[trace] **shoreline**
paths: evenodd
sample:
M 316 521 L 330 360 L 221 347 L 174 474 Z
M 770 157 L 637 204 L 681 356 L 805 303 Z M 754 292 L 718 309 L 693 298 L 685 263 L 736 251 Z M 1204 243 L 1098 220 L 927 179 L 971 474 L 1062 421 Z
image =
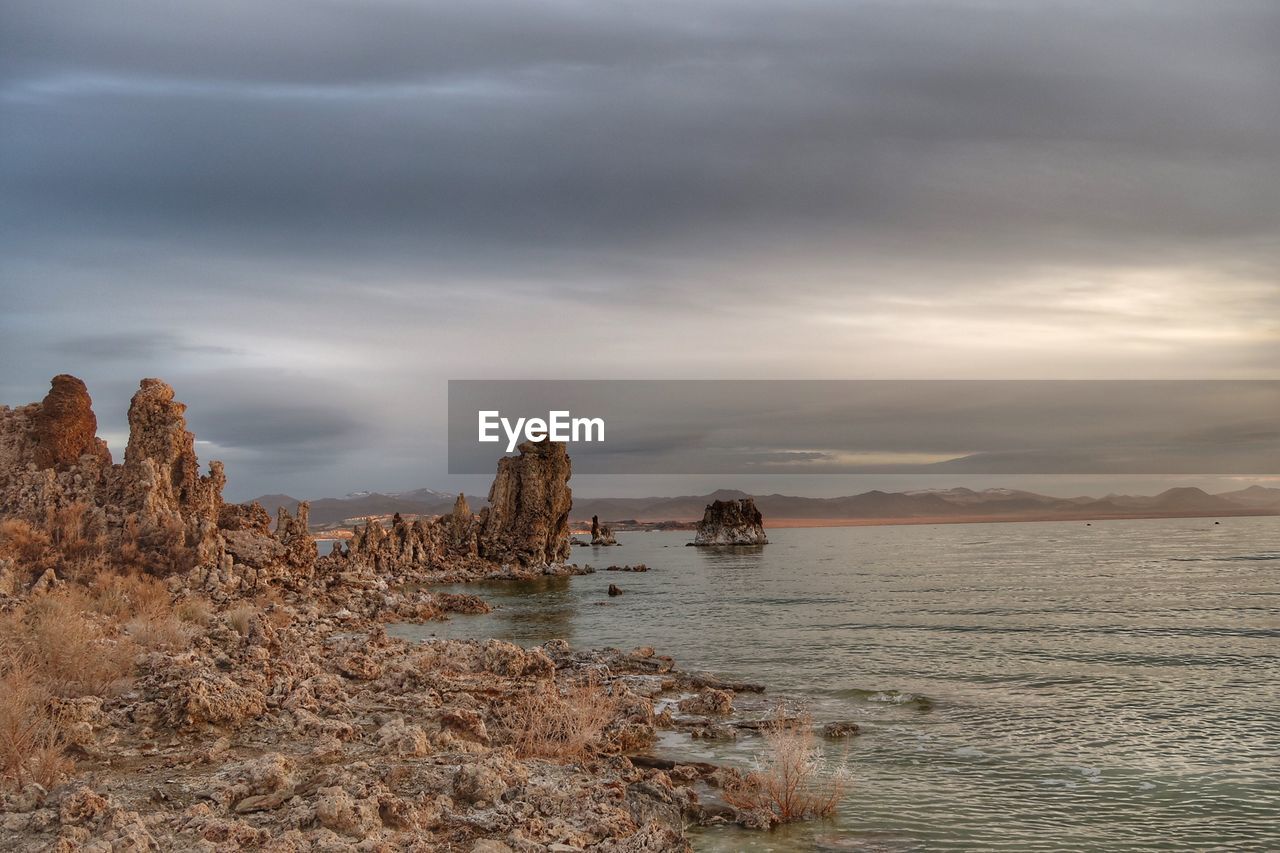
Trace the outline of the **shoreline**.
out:
M 1128 520 L 1154 520 L 1167 519 L 1280 517 L 1280 512 L 1269 510 L 1261 511 L 1232 510 L 1217 512 L 1193 511 L 1182 513 L 1146 513 L 1142 512 L 1102 515 L 1085 513 L 1077 515 L 1051 514 L 1024 514 L 1004 516 L 976 515 L 955 516 L 879 518 L 847 518 L 839 519 L 785 518 L 765 519 L 765 529 L 917 525 L 1040 522 L 1094 522 Z
M 1154 520 L 1167 519 L 1280 517 L 1280 510 L 1233 510 L 1222 511 L 1152 512 L 1138 512 L 1118 514 L 1081 514 L 1040 513 L 1001 515 L 980 515 L 914 516 L 874 518 L 861 517 L 845 518 L 792 518 L 766 517 L 762 525 L 767 529 L 779 529 L 918 525 L 1041 522 L 1094 522 L 1128 520 Z M 632 528 L 611 523 L 614 530 L 620 532 L 652 532 L 648 526 L 660 523 L 674 523 L 694 525 L 698 519 L 666 519 L 656 520 L 638 519 L 640 526 Z

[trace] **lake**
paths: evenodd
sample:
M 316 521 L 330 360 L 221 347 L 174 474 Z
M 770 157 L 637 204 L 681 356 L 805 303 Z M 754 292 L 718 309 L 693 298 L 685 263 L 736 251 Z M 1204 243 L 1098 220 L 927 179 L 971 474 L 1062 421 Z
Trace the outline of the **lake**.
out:
M 619 533 L 620 548 L 575 548 L 574 560 L 601 568 L 614 563 L 647 563 L 652 570 L 643 574 L 605 572 L 569 579 L 470 585 L 498 608 L 491 615 L 454 617 L 451 622 L 394 626 L 398 636 L 496 637 L 531 645 L 560 637 L 579 647 L 648 645 L 675 657 L 679 666 L 767 684 L 767 699 L 806 703 L 817 720 L 855 720 L 864 733 L 832 746 L 852 770 L 853 786 L 837 817 L 763 834 L 724 828 L 695 831 L 694 844 L 699 851 L 928 850 L 1280 850 L 1280 518 L 1244 518 L 865 527 L 769 530 L 771 544 L 757 550 L 684 548 L 692 533 Z M 762 741 L 750 736 L 728 744 L 694 741 L 666 735 L 657 751 L 671 756 L 748 765 Z M 606 597 L 611 581 L 624 589 L 622 597 Z

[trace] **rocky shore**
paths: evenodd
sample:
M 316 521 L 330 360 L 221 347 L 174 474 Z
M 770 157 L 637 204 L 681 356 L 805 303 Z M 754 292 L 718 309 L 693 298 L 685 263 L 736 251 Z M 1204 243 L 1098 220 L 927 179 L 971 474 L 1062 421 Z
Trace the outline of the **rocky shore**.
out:
M 386 636 L 385 622 L 435 620 L 489 609 L 479 597 L 435 592 L 431 583 L 588 572 L 567 565 L 570 461 L 561 444 L 527 444 L 500 462 L 486 508 L 475 515 L 461 496 L 451 514 L 427 521 L 369 523 L 330 555 L 318 558 L 304 503 L 295 516 L 281 510 L 273 529 L 266 508 L 224 503 L 222 465 L 201 474 L 181 405 L 163 381 L 144 379 L 129 409 L 130 435 L 123 464 L 115 464 L 100 438 L 87 390 L 77 378 L 59 375 L 43 402 L 0 412 L 0 846 L 7 850 L 102 851 L 261 849 L 275 851 L 687 851 L 686 826 L 717 821 L 768 827 L 778 816 L 751 801 L 718 793 L 750 788 L 742 772 L 703 764 L 680 764 L 647 755 L 660 729 L 680 730 L 697 737 L 732 737 L 745 726 L 771 724 L 733 718 L 735 694 L 762 689 L 682 672 L 654 649 L 577 651 L 558 640 L 530 650 L 496 640 L 407 642 Z

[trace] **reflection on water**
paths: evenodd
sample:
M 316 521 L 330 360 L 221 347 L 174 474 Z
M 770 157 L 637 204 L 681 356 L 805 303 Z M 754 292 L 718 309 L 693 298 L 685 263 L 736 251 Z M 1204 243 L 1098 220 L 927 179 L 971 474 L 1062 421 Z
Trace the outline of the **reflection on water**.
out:
M 692 549 L 697 555 L 701 564 L 708 567 L 721 568 L 737 568 L 753 566 L 763 560 L 766 546 L 762 545 L 745 545 L 741 546 L 700 546 Z
M 629 534 L 595 563 L 647 563 L 652 571 L 467 587 L 500 608 L 493 613 L 392 630 L 409 636 L 495 636 L 530 645 L 561 637 L 578 646 L 653 646 L 689 667 L 768 684 L 766 698 L 740 697 L 742 707 L 784 696 L 805 699 L 819 720 L 854 719 L 865 733 L 848 744 L 856 786 L 836 819 L 758 835 L 725 828 L 698 832 L 694 846 L 704 851 L 969 850 L 1280 850 L 1280 719 L 1274 686 L 1280 682 L 1280 519 L 1262 519 L 1133 521 L 824 529 L 770 531 L 771 545 L 749 549 L 687 548 L 688 532 Z M 713 743 L 666 736 L 659 747 L 671 756 L 749 764 L 759 740 Z M 617 599 L 605 595 L 611 581 L 625 590 Z

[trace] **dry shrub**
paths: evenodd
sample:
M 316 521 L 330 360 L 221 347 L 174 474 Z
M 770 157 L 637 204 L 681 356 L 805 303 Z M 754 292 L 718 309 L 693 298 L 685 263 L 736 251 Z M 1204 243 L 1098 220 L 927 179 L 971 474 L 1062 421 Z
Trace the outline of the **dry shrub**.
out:
M 811 717 L 805 714 L 791 719 L 779 714 L 779 720 L 764 731 L 766 749 L 754 770 L 735 782 L 727 782 L 723 790 L 724 799 L 736 808 L 768 815 L 775 824 L 828 816 L 834 813 L 847 791 L 848 773 L 844 765 L 831 766 L 818 745 Z
M 46 526 L 53 544 L 65 559 L 76 559 L 101 554 L 104 546 L 105 532 L 101 527 L 102 519 L 92 511 L 92 506 L 83 502 L 76 502 L 64 507 L 49 510 L 46 517 Z
M 281 629 L 289 627 L 294 621 L 293 615 L 288 608 L 282 591 L 278 587 L 270 586 L 261 590 L 254 596 L 253 601 L 258 608 L 262 618 L 274 628 Z
M 0 668 L 0 787 L 17 789 L 34 782 L 48 789 L 57 784 L 74 766 L 65 753 L 66 746 L 61 724 L 51 710 L 51 695 L 39 679 L 37 669 L 29 662 L 7 654 Z
M 0 638 L 6 659 L 22 661 L 31 666 L 35 675 L 56 696 L 104 695 L 120 687 L 131 669 L 136 649 L 128 639 L 115 636 L 114 625 L 94 613 L 92 600 L 87 593 L 74 586 L 37 597 L 0 619 Z
M 121 574 L 107 572 L 96 575 L 90 587 L 94 610 L 120 621 L 140 616 L 150 618 L 170 615 L 174 612 L 171 600 L 172 596 L 165 583 L 154 577 L 137 573 Z
M 89 583 L 93 578 L 115 571 L 105 554 L 84 553 L 76 556 L 62 558 L 57 573 L 61 578 L 81 583 Z
M 177 604 L 175 610 L 177 617 L 184 622 L 193 626 L 206 627 L 211 623 L 215 612 L 212 604 L 207 598 L 199 597 L 189 597 Z
M 37 564 L 41 562 L 51 544 L 50 536 L 44 531 L 34 527 L 26 520 L 14 518 L 0 519 L 0 555 L 9 557 L 28 564 Z
M 95 513 L 87 503 L 74 503 L 61 508 L 48 510 L 41 525 L 34 525 L 24 519 L 11 518 L 0 521 L 0 556 L 15 559 L 26 568 L 31 580 L 48 569 L 54 569 L 58 577 L 76 579 L 89 577 L 107 566 L 105 524 L 101 513 Z
M 226 612 L 227 624 L 235 630 L 242 636 L 248 636 L 251 630 L 253 620 L 258 612 L 257 607 L 249 604 L 242 604 Z
M 190 624 L 183 621 L 175 614 L 162 615 L 140 616 L 129 621 L 125 626 L 125 630 L 130 639 L 146 649 L 156 649 L 160 648 L 179 649 L 185 648 L 190 644 L 195 633 Z
M 181 517 L 175 514 L 158 519 L 140 520 L 135 513 L 126 517 L 116 549 L 116 554 L 124 567 L 163 577 L 188 571 L 196 564 L 196 551 L 187 544 L 187 532 Z
M 130 569 L 141 569 L 145 562 L 145 556 L 141 545 L 139 523 L 136 514 L 130 514 L 125 519 L 118 541 L 116 551 L 117 556 L 123 567 Z
M 582 758 L 598 746 L 603 732 L 616 716 L 619 708 L 618 700 L 598 684 L 584 684 L 572 686 L 562 695 L 553 683 L 539 684 L 532 692 L 522 694 L 499 709 L 498 717 L 510 734 L 517 753 L 523 757 L 539 757 L 565 761 Z
M 195 634 L 190 621 L 184 619 L 172 602 L 172 595 L 164 582 L 154 577 L 135 573 L 126 575 L 106 573 L 96 576 L 90 588 L 93 609 L 124 625 L 125 633 L 143 648 L 186 648 Z

